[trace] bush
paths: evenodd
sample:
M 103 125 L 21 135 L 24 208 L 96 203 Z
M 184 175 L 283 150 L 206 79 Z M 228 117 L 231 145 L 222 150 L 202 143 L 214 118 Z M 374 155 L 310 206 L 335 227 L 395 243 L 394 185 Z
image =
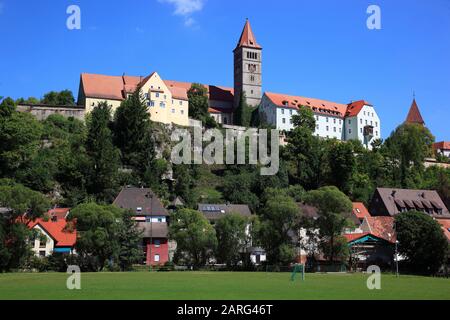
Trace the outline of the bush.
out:
M 35 270 L 39 272 L 45 272 L 50 270 L 50 268 L 49 259 L 46 257 L 42 257 L 32 256 L 29 261 L 29 267 L 31 270 Z
M 68 256 L 64 254 L 60 253 L 55 253 L 55 252 L 50 256 L 48 258 L 49 270 L 57 272 L 66 272 L 68 267 Z

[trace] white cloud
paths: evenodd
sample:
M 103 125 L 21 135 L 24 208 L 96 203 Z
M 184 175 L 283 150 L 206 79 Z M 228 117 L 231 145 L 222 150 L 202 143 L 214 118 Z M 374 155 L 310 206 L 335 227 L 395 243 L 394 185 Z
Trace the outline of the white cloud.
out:
M 185 25 L 185 26 L 189 27 L 193 26 L 196 22 L 195 19 L 191 18 L 193 17 L 189 17 L 187 18 L 186 18 L 184 23 Z
M 187 16 L 195 12 L 200 11 L 203 9 L 204 4 L 205 0 L 158 0 L 162 3 L 167 3 L 172 4 L 176 7 L 175 8 L 174 14 L 183 16 Z
M 159 2 L 164 3 L 172 4 L 174 7 L 174 14 L 180 16 L 184 17 L 184 24 L 189 27 L 195 24 L 196 21 L 191 17 L 192 14 L 202 10 L 204 6 L 206 0 L 158 0 Z

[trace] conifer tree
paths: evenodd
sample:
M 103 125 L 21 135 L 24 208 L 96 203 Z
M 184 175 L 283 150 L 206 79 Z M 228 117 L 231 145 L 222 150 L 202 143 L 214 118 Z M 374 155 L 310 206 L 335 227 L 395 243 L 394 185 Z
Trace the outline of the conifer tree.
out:
M 247 127 L 250 125 L 250 118 L 251 116 L 250 109 L 246 101 L 246 94 L 244 90 L 240 96 L 240 99 L 239 104 L 234 113 L 234 123 L 237 125 Z
M 152 125 L 148 111 L 148 108 L 138 90 L 123 102 L 117 110 L 115 114 L 114 125 L 114 134 L 116 146 L 120 149 L 121 153 L 122 164 L 131 167 L 136 170 L 140 177 L 144 176 L 146 171 L 151 170 L 155 157 L 154 143 L 152 137 Z
M 88 134 L 86 142 L 86 150 L 90 160 L 90 175 L 88 181 L 88 191 L 96 196 L 99 200 L 109 200 L 114 195 L 117 182 L 117 178 L 119 163 L 119 154 L 118 150 L 113 144 L 113 140 L 112 133 L 109 127 L 110 121 L 110 108 L 106 102 L 101 102 L 91 113 L 88 125 Z

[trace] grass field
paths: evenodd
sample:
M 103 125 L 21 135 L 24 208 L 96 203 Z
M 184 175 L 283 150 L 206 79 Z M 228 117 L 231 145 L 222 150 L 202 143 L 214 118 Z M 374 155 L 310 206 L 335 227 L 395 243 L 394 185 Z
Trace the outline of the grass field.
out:
M 81 278 L 81 290 L 66 290 L 66 280 L 68 275 L 55 273 L 31 274 L 24 273 L 6 274 L 0 274 L 0 299 L 147 299 L 219 300 L 248 299 L 252 300 L 265 299 L 377 299 L 443 299 L 450 300 L 450 279 L 407 276 L 396 277 L 392 275 L 382 275 L 381 282 L 381 290 L 368 290 L 366 285 L 367 275 L 359 274 L 306 274 L 306 279 L 303 283 L 299 278 L 294 282 L 290 282 L 290 273 L 266 273 L 192 272 L 135 272 L 131 273 L 82 273 Z

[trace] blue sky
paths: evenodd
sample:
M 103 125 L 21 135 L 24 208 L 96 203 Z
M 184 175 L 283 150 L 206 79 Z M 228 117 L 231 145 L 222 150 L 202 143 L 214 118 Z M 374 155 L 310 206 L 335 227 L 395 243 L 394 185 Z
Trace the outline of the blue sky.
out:
M 320 98 L 343 103 L 363 98 L 374 104 L 381 118 L 383 137 L 387 137 L 393 129 L 405 119 L 415 89 L 417 101 L 427 124 L 438 140 L 450 140 L 450 4 L 450 0 L 414 1 L 408 0 L 384 1 L 378 0 L 316 1 L 282 0 L 275 1 L 255 0 L 131 0 L 126 1 L 88 0 L 0 0 L 0 96 L 24 97 L 33 96 L 39 97 L 51 90 L 71 89 L 77 95 L 80 73 L 84 72 L 117 75 L 125 74 L 145 76 L 155 70 L 165 79 L 201 82 L 232 87 L 233 65 L 232 54 L 247 16 L 250 20 L 257 40 L 263 47 L 263 90 Z M 376 3 L 381 9 L 382 30 L 370 30 L 366 27 L 367 7 Z M 66 29 L 67 7 L 74 4 L 81 8 L 81 30 Z

